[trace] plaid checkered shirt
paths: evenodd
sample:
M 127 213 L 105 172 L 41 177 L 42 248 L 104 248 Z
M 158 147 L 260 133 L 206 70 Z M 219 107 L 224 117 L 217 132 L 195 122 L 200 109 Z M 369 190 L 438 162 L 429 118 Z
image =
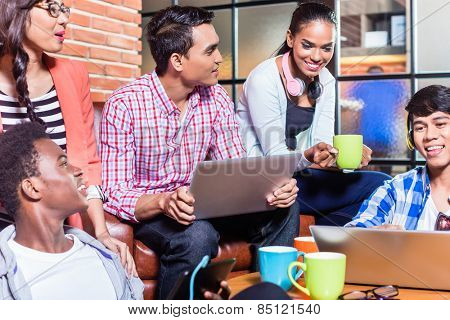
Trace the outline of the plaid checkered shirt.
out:
M 101 121 L 100 140 L 100 152 L 102 160 L 102 172 L 103 188 L 108 198 L 105 209 L 123 219 L 137 222 L 134 213 L 137 200 L 143 195 L 173 191 L 182 186 L 189 185 L 197 164 L 208 157 L 214 160 L 245 157 L 246 153 L 241 140 L 238 123 L 235 118 L 234 105 L 224 89 L 219 85 L 208 87 L 196 87 L 189 97 L 184 118 L 180 120 L 180 111 L 174 103 L 167 95 L 157 75 L 153 72 L 138 79 L 114 92 L 105 105 Z
M 426 167 L 417 167 L 386 182 L 373 193 L 368 199 L 364 201 L 356 217 L 345 226 L 348 227 L 371 227 L 386 224 L 390 224 L 403 226 L 405 230 L 416 230 L 419 222 L 424 219 L 423 210 L 430 194 L 430 184 L 427 172 Z

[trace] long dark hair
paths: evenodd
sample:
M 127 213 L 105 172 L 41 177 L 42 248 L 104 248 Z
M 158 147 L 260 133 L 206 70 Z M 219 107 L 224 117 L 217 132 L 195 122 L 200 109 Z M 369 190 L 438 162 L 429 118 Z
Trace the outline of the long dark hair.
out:
M 29 119 L 33 122 L 37 122 L 45 126 L 44 121 L 37 116 L 35 112 L 29 96 L 28 86 L 26 77 L 27 69 L 29 61 L 29 57 L 23 47 L 23 42 L 30 11 L 36 3 L 40 2 L 40 0 L 17 0 L 13 1 L 7 0 L 0 0 L 0 58 L 7 54 L 12 56 L 13 69 L 12 70 L 13 76 L 16 82 L 16 89 L 18 97 L 18 102 L 20 106 L 26 108 Z
M 324 4 L 316 2 L 303 2 L 299 1 L 298 5 L 294 12 L 293 12 L 289 28 L 290 32 L 294 37 L 297 32 L 300 32 L 305 25 L 313 21 L 323 21 L 331 23 L 336 27 L 337 23 L 336 15 L 334 11 L 330 8 Z M 288 45 L 286 39 L 278 50 L 276 55 L 281 55 L 287 52 L 291 49 Z

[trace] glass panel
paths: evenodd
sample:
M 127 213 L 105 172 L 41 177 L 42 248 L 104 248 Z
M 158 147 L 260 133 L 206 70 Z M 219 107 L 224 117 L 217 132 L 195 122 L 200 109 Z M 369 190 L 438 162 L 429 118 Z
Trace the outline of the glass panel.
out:
M 409 46 L 408 26 L 409 22 L 409 1 L 387 0 L 349 0 L 340 2 L 340 23 L 341 27 L 340 42 L 341 47 L 340 54 L 340 75 L 357 75 L 371 73 L 403 73 L 409 71 L 409 58 L 406 53 Z
M 406 145 L 406 112 L 404 109 L 410 96 L 410 84 L 409 80 L 368 80 L 370 81 L 340 82 L 340 108 L 341 128 L 340 132 L 343 134 L 362 134 L 364 137 L 364 143 L 373 150 L 372 158 L 383 158 L 404 159 L 409 157 L 409 153 Z
M 154 12 L 172 5 L 172 0 L 143 0 L 142 3 L 142 12 L 145 13 Z
M 238 19 L 239 25 L 238 40 L 238 77 L 246 78 L 251 70 L 262 61 L 272 56 L 279 46 L 283 43 L 287 29 L 288 29 L 292 13 L 296 7 L 296 3 L 281 4 L 265 6 L 242 8 L 238 9 Z
M 236 84 L 237 90 L 237 99 L 239 99 L 242 94 L 243 90 L 243 84 L 238 84 L 237 86 Z
M 394 177 L 399 174 L 405 173 L 411 169 L 411 166 L 403 165 L 370 165 L 366 167 L 365 166 L 364 170 L 376 171 L 383 172 L 393 177 Z
M 150 22 L 151 17 L 143 17 L 142 22 L 143 33 L 142 42 L 142 74 L 148 73 L 152 71 L 156 66 L 156 64 L 151 54 L 149 45 L 145 35 L 145 29 L 146 25 Z
M 418 90 L 431 85 L 441 85 L 445 86 L 450 87 L 450 78 L 429 78 L 425 79 L 418 79 L 418 87 L 417 85 Z
M 219 75 L 219 79 L 232 79 L 232 56 L 231 45 L 232 41 L 231 28 L 231 9 L 226 10 L 221 10 L 215 11 L 215 17 L 213 21 L 213 24 L 220 39 L 219 49 L 221 53 L 223 58 L 223 62 L 220 67 Z
M 233 88 L 232 85 L 222 85 L 222 86 L 227 92 L 230 98 L 232 99 L 232 92 Z
M 235 85 L 236 99 L 235 103 L 236 107 L 239 101 L 240 96 L 242 95 L 243 89 L 243 84 L 237 84 Z
M 220 5 L 227 4 L 231 4 L 231 0 L 179 0 L 178 3 L 182 6 L 188 6 L 186 5 L 193 6 L 200 6 L 198 7 L 207 6 Z
M 434 0 L 432 1 L 415 1 L 417 9 L 417 22 L 415 22 L 416 27 L 417 41 L 416 45 L 417 51 L 417 56 L 418 70 L 421 72 L 430 71 L 450 71 L 450 60 L 447 58 L 450 51 L 450 6 L 448 0 Z
M 425 161 L 425 158 L 416 150 L 418 149 L 415 149 L 416 159 L 418 161 Z

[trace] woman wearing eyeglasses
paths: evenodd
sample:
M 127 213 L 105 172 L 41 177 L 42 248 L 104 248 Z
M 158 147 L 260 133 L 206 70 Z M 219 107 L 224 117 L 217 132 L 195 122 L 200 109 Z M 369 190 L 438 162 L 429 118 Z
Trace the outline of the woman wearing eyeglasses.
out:
M 96 149 L 94 130 L 94 112 L 90 94 L 87 71 L 82 63 L 63 59 L 52 58 L 45 53 L 56 53 L 62 50 L 66 27 L 69 21 L 70 9 L 60 1 L 14 0 L 0 0 L 0 132 L 4 132 L 13 126 L 23 121 L 37 122 L 45 126 L 50 138 L 66 152 L 70 161 L 78 167 L 82 168 L 88 180 L 87 195 L 89 202 L 88 214 L 94 225 L 96 236 L 106 247 L 119 254 L 122 262 L 129 274 L 136 273 L 134 262 L 126 244 L 111 237 L 106 226 L 103 209 L 103 195 L 100 188 L 101 182 L 101 164 Z
M 362 202 L 390 176 L 376 172 L 357 172 L 345 174 L 329 167 L 334 165 L 337 151 L 331 147 L 335 125 L 335 80 L 326 67 L 333 57 L 336 35 L 336 14 L 327 6 L 317 3 L 302 3 L 295 9 L 285 40 L 276 57 L 271 58 L 258 65 L 249 75 L 238 103 L 237 114 L 248 156 L 282 154 L 301 151 L 304 155 L 303 161 L 299 164 L 300 169 L 305 169 L 296 176 L 299 189 L 298 200 L 302 213 L 316 215 L 316 224 L 331 225 L 343 225 L 352 219 Z M 364 145 L 362 166 L 366 166 L 371 158 L 371 150 Z

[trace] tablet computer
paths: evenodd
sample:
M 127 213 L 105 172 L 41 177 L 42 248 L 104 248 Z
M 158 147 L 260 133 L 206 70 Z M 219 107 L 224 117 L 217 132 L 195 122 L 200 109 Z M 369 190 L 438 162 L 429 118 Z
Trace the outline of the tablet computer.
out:
M 237 259 L 233 258 L 215 262 L 208 264 L 205 268 L 201 268 L 197 274 L 194 281 L 194 300 L 205 300 L 203 295 L 206 290 L 214 293 L 218 293 L 220 289 L 220 283 L 227 278 L 228 275 L 231 271 Z M 189 300 L 191 271 L 185 271 L 180 276 L 177 282 L 168 295 L 167 299 L 172 300 Z
M 268 205 L 266 200 L 268 196 L 288 182 L 292 177 L 302 156 L 300 152 L 281 155 L 276 155 L 264 157 L 254 157 L 200 162 L 195 170 L 190 190 L 195 199 L 194 208 L 194 213 L 197 219 L 205 219 L 272 210 L 277 208 Z

